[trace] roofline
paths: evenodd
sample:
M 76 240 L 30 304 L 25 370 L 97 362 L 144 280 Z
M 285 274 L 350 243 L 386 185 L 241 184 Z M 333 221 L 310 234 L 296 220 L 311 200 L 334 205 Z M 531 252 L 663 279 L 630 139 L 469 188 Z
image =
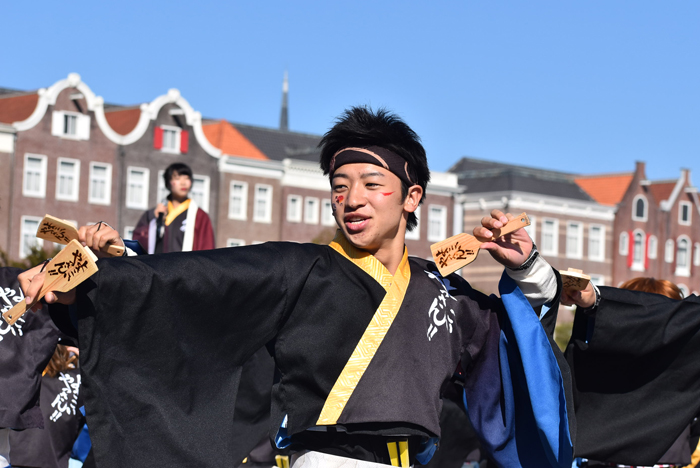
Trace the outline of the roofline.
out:
M 558 175 L 564 177 L 576 177 L 576 173 L 571 173 L 540 168 L 530 166 L 518 165 L 477 158 L 463 156 L 451 167 L 447 171 L 459 174 L 468 171 L 460 171 L 454 170 L 455 166 L 464 160 L 481 163 L 494 164 L 500 167 L 485 169 L 479 169 L 469 170 L 469 172 L 475 171 L 488 170 L 503 169 L 507 168 L 534 171 Z

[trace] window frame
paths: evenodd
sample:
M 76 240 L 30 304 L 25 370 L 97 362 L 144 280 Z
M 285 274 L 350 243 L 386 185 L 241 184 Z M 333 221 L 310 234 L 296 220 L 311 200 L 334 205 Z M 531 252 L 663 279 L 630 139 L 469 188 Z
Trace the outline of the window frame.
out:
M 112 166 L 110 163 L 96 162 L 89 162 L 89 173 L 88 196 L 88 203 L 92 204 L 109 206 L 111 203 L 111 193 L 112 171 Z M 105 199 L 94 198 L 93 195 L 94 180 L 93 175 L 93 171 L 95 166 L 102 166 L 106 168 L 105 183 Z
M 648 236 L 648 240 L 647 257 L 651 260 L 656 260 L 658 257 L 658 238 L 653 234 Z
M 618 241 L 618 251 L 619 255 L 623 256 L 627 256 L 630 254 L 629 249 L 629 233 L 626 231 L 621 231 Z
M 643 194 L 639 194 L 634 197 L 632 205 L 632 220 L 635 221 L 646 222 L 648 219 L 648 214 L 649 206 L 647 198 Z M 644 204 L 644 212 L 642 217 L 637 216 L 637 201 L 642 200 Z
M 249 186 L 248 182 L 236 180 L 231 180 L 229 183 L 228 210 L 228 219 L 239 220 L 247 221 L 247 212 L 248 196 Z M 241 206 L 240 213 L 233 213 L 233 206 L 231 202 L 233 198 L 233 187 L 239 184 L 242 188 L 241 195 Z
M 243 239 L 227 238 L 226 245 L 227 248 L 245 246 L 246 244 L 244 240 Z
M 34 216 L 28 216 L 22 215 L 20 221 L 19 253 L 19 258 L 23 259 L 27 257 L 28 253 L 24 251 L 25 244 L 24 240 L 25 236 L 32 238 L 36 246 L 43 248 L 45 242 L 41 239 L 36 237 L 36 233 L 43 218 Z M 36 222 L 36 226 L 32 230 L 28 231 L 25 230 L 25 221 L 31 221 Z
M 565 254 L 566 258 L 579 259 L 583 259 L 583 235 L 584 231 L 583 226 L 583 222 L 577 221 L 567 221 L 566 228 L 566 250 Z M 573 231 L 574 228 L 576 232 L 575 243 L 571 249 L 570 240 L 570 235 Z
M 646 235 L 644 231 L 640 229 L 635 229 L 632 234 L 634 242 L 632 252 L 628 254 L 632 256 L 632 263 L 630 269 L 633 271 L 645 271 L 645 251 Z M 639 259 L 635 259 L 635 249 L 637 244 L 636 241 L 638 237 L 641 237 L 640 248 L 640 254 Z
M 266 184 L 256 183 L 254 190 L 253 219 L 254 222 L 269 224 L 272 222 L 273 187 L 272 185 Z M 263 216 L 258 214 L 258 202 L 262 200 L 259 195 L 261 187 L 267 189 L 267 193 L 265 196 L 265 212 Z
M 416 227 L 411 231 L 406 230 L 405 236 L 405 240 L 420 240 L 421 216 L 421 206 L 418 206 L 414 213 L 416 215 L 417 223 Z
M 321 214 L 320 221 L 323 226 L 337 226 L 336 220 L 333 214 L 332 203 L 330 199 L 323 199 L 321 202 Z
M 291 223 L 301 223 L 303 218 L 303 196 L 295 194 L 290 194 L 287 196 L 286 215 L 286 220 Z M 293 201 L 297 202 L 297 208 L 296 213 L 293 213 L 291 209 L 291 202 Z
M 692 204 L 687 201 L 679 201 L 678 218 L 678 222 L 680 225 L 689 226 L 692 224 Z M 684 207 L 687 208 L 688 219 L 684 221 L 682 216 Z
M 675 250 L 676 258 L 675 266 L 675 270 L 674 274 L 677 276 L 689 277 L 692 260 L 692 243 L 688 236 L 682 235 L 677 238 Z M 679 265 L 679 260 L 681 257 L 680 252 L 681 248 L 681 244 L 684 244 L 686 249 L 685 252 L 685 257 L 686 265 Z
M 197 174 L 193 174 L 191 181 L 192 182 L 191 187 L 189 193 L 189 198 L 193 200 L 197 203 L 198 207 L 207 212 L 209 211 L 210 193 L 210 177 L 206 175 Z M 203 184 L 203 190 L 201 203 L 196 201 L 193 194 L 196 180 L 202 180 Z
M 541 231 L 540 236 L 541 247 L 541 252 L 543 255 L 558 256 L 559 228 L 559 219 L 555 218 L 543 217 L 541 221 L 542 223 Z M 545 227 L 549 221 L 553 222 L 552 225 L 553 232 L 552 235 L 552 248 L 548 250 L 545 241 L 545 235 L 548 233 Z
M 320 204 L 318 197 L 312 197 L 306 196 L 304 200 L 303 219 L 305 224 L 315 225 L 319 224 L 319 220 Z
M 664 261 L 667 263 L 673 263 L 675 258 L 675 243 L 673 239 L 669 239 L 665 242 L 664 255 Z
M 173 154 L 181 154 L 181 134 L 182 130 L 179 126 L 165 125 L 160 125 L 163 134 L 162 143 L 160 150 L 162 152 Z M 174 144 L 173 148 L 166 147 L 166 132 L 171 131 L 175 133 Z
M 33 198 L 46 198 L 47 173 L 48 163 L 48 157 L 44 155 L 32 153 L 25 153 L 24 158 L 23 172 L 22 191 L 22 196 Z M 27 190 L 27 178 L 28 168 L 27 161 L 31 158 L 40 160 L 39 184 L 39 188 L 37 191 Z
M 127 166 L 126 174 L 125 207 L 132 209 L 149 209 L 148 205 L 150 185 L 150 169 L 148 168 L 136 166 Z M 137 202 L 131 202 L 132 190 L 131 186 L 132 184 L 132 175 L 133 171 L 139 171 L 143 172 L 144 178 L 143 195 L 141 200 Z
M 605 243 L 606 235 L 606 226 L 601 224 L 589 224 L 588 255 L 588 259 L 592 261 L 602 262 L 605 261 L 605 253 L 606 247 Z M 599 248 L 600 251 L 598 255 L 594 255 L 592 252 L 592 243 L 595 237 L 593 234 L 594 229 L 599 229 L 598 239 L 600 247 Z
M 81 161 L 77 159 L 61 157 L 58 157 L 56 165 L 56 179 L 55 196 L 56 200 L 75 202 L 79 201 L 80 177 Z M 71 195 L 64 195 L 59 192 L 61 186 L 60 179 L 62 175 L 61 168 L 62 163 L 73 163 L 73 178 L 71 190 Z
M 443 205 L 433 204 L 428 205 L 428 219 L 427 223 L 428 229 L 427 236 L 427 240 L 431 242 L 439 242 L 447 238 L 447 227 L 448 207 Z M 439 233 L 434 233 L 432 228 L 434 220 L 438 222 Z M 439 214 L 437 220 L 435 217 L 438 210 Z

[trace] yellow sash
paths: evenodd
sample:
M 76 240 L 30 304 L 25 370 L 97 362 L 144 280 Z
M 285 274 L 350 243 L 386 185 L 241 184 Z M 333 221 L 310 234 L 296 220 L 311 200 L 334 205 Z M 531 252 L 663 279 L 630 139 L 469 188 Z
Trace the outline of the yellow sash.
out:
M 168 201 L 167 208 L 168 212 L 165 218 L 165 225 L 168 226 L 182 213 L 188 209 L 190 204 L 190 199 L 188 199 L 182 203 L 176 208 L 174 208 L 172 202 Z
M 373 256 L 352 246 L 339 231 L 330 247 L 351 261 L 375 279 L 387 292 L 364 333 L 329 394 L 316 424 L 321 425 L 332 425 L 336 424 L 346 404 L 382 342 L 401 306 L 410 280 L 410 268 L 406 248 L 396 274 L 392 276 L 383 264 Z

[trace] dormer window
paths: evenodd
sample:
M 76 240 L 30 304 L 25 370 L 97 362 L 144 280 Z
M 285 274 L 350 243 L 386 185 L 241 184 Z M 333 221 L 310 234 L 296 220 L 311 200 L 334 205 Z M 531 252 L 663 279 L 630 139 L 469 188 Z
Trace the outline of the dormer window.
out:
M 154 137 L 154 148 L 164 152 L 178 154 L 187 153 L 188 149 L 188 132 L 179 127 L 162 125 L 155 128 Z
M 679 224 L 684 225 L 691 225 L 691 212 L 692 214 L 691 208 L 692 206 L 690 202 L 682 201 L 679 204 Z
M 637 195 L 633 201 L 633 208 L 632 219 L 635 221 L 640 221 L 647 222 L 647 210 L 648 204 L 646 198 L 642 195 Z
M 76 112 L 62 111 L 54 111 L 52 115 L 52 135 L 64 138 L 80 140 L 89 140 L 90 128 L 90 116 Z

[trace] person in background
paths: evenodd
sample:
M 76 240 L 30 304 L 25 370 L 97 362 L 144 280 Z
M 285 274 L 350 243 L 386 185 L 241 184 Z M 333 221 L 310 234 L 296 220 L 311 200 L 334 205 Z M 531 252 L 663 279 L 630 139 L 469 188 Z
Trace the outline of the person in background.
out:
M 188 196 L 192 186 L 193 174 L 190 167 L 182 163 L 174 163 L 167 167 L 163 175 L 165 186 L 170 192 L 166 199 L 155 207 L 144 212 L 133 232 L 133 239 L 139 242 L 149 254 L 199 250 L 207 250 L 215 248 L 214 233 L 209 216 Z

